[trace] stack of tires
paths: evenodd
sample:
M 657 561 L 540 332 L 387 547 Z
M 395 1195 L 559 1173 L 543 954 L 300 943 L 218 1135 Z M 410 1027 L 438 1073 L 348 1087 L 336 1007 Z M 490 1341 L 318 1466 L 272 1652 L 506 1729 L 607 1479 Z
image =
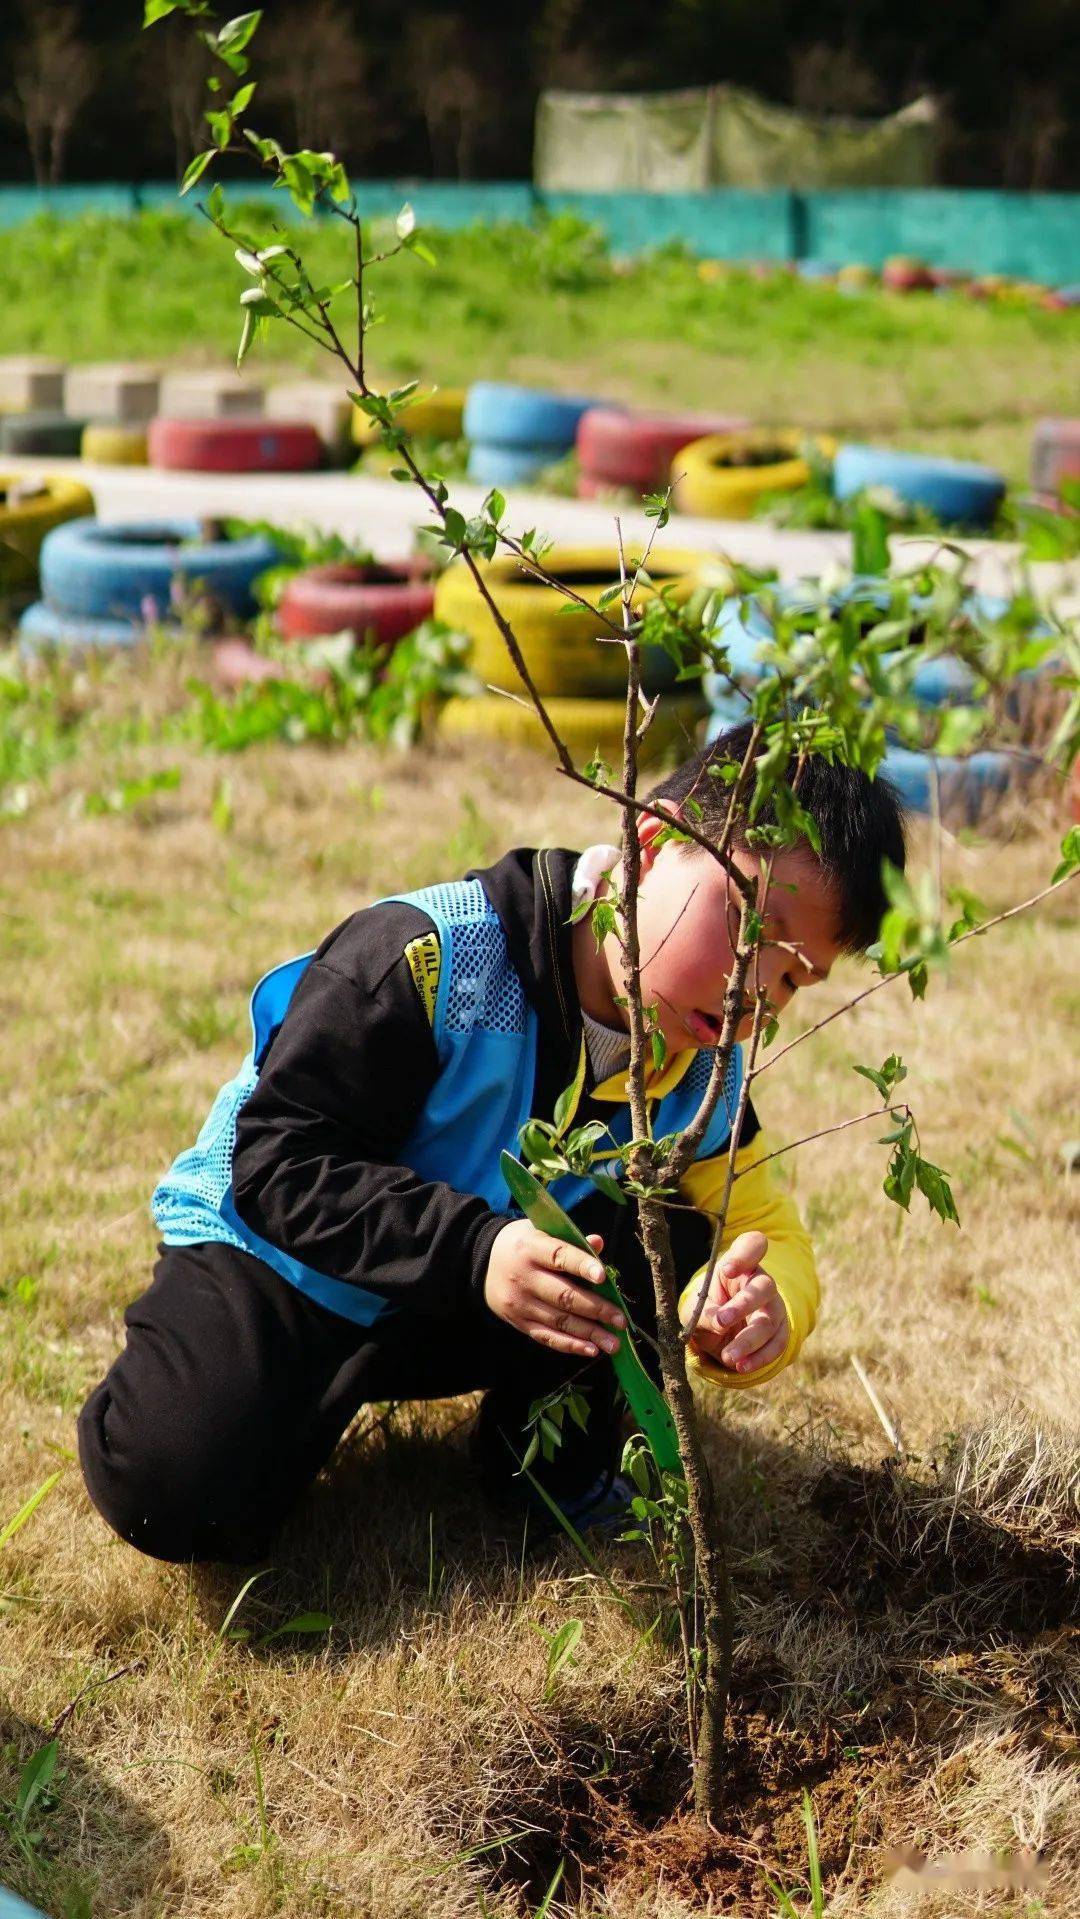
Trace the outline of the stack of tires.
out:
M 55 528 L 43 541 L 40 560 L 42 600 L 29 608 L 19 623 L 19 638 L 25 651 L 49 647 L 80 652 L 130 647 L 140 639 L 148 623 L 175 623 L 187 602 L 200 601 L 217 615 L 244 617 L 254 613 L 253 582 L 280 558 L 276 545 L 262 534 L 234 540 L 203 538 L 198 522 L 185 520 L 108 523 L 86 517 Z
M 315 427 L 305 422 L 236 417 L 232 418 L 199 419 L 158 416 L 150 424 L 148 435 L 148 461 L 156 468 L 197 472 L 243 473 L 308 471 L 322 466 L 324 457 L 323 441 Z
M 47 534 L 62 523 L 94 514 L 93 496 L 83 485 L 65 478 L 29 478 L 23 475 L 0 474 L 0 594 L 24 593 L 37 585 L 40 548 Z
M 299 641 L 348 631 L 358 643 L 368 642 L 390 647 L 433 615 L 434 591 L 426 562 L 408 559 L 400 561 L 328 564 L 304 569 L 289 581 L 277 606 L 277 623 L 283 638 Z
M 464 412 L 464 434 L 469 443 L 468 477 L 482 484 L 500 487 L 534 479 L 543 469 L 565 456 L 573 447 L 581 416 L 596 402 L 586 399 L 493 382 L 478 382 L 468 390 Z
M 597 753 L 616 764 L 621 761 L 626 677 L 626 653 L 606 623 L 622 619 L 618 601 L 598 611 L 597 599 L 620 580 L 619 556 L 615 548 L 554 548 L 544 556 L 543 569 L 576 598 L 539 579 L 516 556 L 500 556 L 480 566 L 485 588 L 512 628 L 526 666 L 558 732 L 577 761 Z M 492 614 L 464 561 L 455 562 L 443 573 L 435 590 L 435 616 L 471 639 L 470 669 L 484 684 L 522 697 L 523 687 Z M 645 763 L 667 752 L 687 754 L 693 747 L 704 708 L 698 694 L 672 691 L 676 667 L 660 649 L 643 650 L 643 681 L 646 692 L 664 694 L 641 748 Z M 544 747 L 548 739 L 532 707 L 487 691 L 449 702 L 441 719 L 445 734 Z M 718 568 L 710 557 L 678 549 L 651 552 L 648 565 L 651 586 L 639 588 L 635 605 L 662 588 L 682 602 Z M 627 567 L 635 565 L 635 554 L 627 552 Z
M 706 436 L 743 431 L 749 423 L 739 418 L 591 406 L 580 418 L 575 439 L 579 461 L 578 496 L 587 499 L 601 498 L 617 490 L 628 490 L 638 497 L 668 487 L 672 462 L 683 447 Z
M 998 471 L 980 464 L 849 442 L 838 447 L 833 466 L 833 491 L 840 501 L 870 487 L 886 488 L 911 507 L 925 507 L 948 526 L 983 528 L 991 526 L 1006 493 L 1006 480 Z
M 794 491 L 808 484 L 812 475 L 807 435 L 799 430 L 756 429 L 716 434 L 697 439 L 680 449 L 672 460 L 671 477 L 674 484 L 674 503 L 681 511 L 703 517 L 737 520 L 749 518 L 767 494 Z M 818 436 L 812 443 L 818 457 L 828 460 L 835 450 L 832 440 Z
M 893 741 L 879 771 L 895 785 L 908 809 L 927 814 L 939 805 L 942 815 L 961 823 L 975 823 L 1012 782 L 1018 764 L 1015 756 L 994 750 L 981 751 L 964 758 L 911 749 Z M 709 741 L 748 715 L 747 697 L 759 680 L 773 670 L 768 656 L 772 630 L 767 610 L 756 596 L 743 601 L 729 600 L 721 609 L 713 637 L 727 649 L 728 672 L 706 674 L 702 687 L 711 708 L 705 736 Z M 975 685 L 972 669 L 953 655 L 936 655 L 919 662 L 907 686 L 912 696 L 930 710 L 969 702 Z M 870 625 L 886 616 L 890 598 L 888 582 L 870 578 L 854 580 L 828 602 L 833 612 L 854 603 Z M 776 598 L 784 609 L 811 611 L 822 603 L 803 583 L 777 589 Z M 966 608 L 972 616 L 989 622 L 1007 611 L 1007 601 L 972 594 Z M 884 666 L 897 656 L 885 655 Z

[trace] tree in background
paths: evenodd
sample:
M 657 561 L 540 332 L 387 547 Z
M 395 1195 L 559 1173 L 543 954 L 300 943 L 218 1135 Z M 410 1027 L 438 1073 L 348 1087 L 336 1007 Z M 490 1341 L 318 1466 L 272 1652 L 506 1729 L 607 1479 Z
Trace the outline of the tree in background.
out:
M 201 144 L 205 128 L 204 114 L 207 95 L 207 84 L 212 64 L 208 52 L 193 35 L 184 32 L 178 23 L 170 21 L 165 38 L 164 89 L 175 152 L 176 178 L 181 179 L 191 153 Z M 150 77 L 154 100 L 160 99 L 162 67 L 160 63 Z
M 12 73 L 13 89 L 5 105 L 9 114 L 24 128 L 37 185 L 56 185 L 62 178 L 66 147 L 73 125 L 96 85 L 100 63 L 93 49 L 81 35 L 78 8 L 66 5 L 37 6 L 24 0 Z
M 289 5 L 267 21 L 260 49 L 264 76 L 260 81 L 263 100 L 286 113 L 290 138 L 299 148 L 330 145 L 355 159 L 372 144 L 368 124 L 372 103 L 367 52 L 347 8 L 334 0 L 313 0 L 309 3 Z
M 466 19 L 459 12 L 413 15 L 407 21 L 404 64 L 410 80 L 410 91 L 423 116 L 427 132 L 433 172 L 438 177 L 473 178 L 478 138 L 489 96 L 478 75 Z
M 819 42 L 794 50 L 790 62 L 792 103 L 804 112 L 865 117 L 880 111 L 883 101 L 882 87 L 872 69 L 849 47 L 835 47 Z

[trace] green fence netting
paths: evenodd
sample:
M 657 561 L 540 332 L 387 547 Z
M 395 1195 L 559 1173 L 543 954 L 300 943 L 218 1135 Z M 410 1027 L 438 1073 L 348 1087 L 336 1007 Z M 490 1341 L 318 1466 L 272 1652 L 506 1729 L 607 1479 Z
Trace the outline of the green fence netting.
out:
M 873 121 L 806 115 L 772 104 L 741 88 L 716 87 L 651 94 L 590 94 L 551 90 L 541 94 L 536 115 L 534 179 L 540 191 L 700 191 L 718 187 L 769 188 L 774 187 L 925 186 L 934 181 L 939 117 L 933 100 L 923 96 L 892 115 Z

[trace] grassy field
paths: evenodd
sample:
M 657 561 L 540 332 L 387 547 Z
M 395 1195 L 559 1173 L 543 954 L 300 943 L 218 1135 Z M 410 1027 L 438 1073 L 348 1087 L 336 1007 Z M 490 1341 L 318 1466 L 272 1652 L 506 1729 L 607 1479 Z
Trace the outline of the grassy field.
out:
M 246 1046 L 246 994 L 259 973 L 380 893 L 457 873 L 515 843 L 581 843 L 610 834 L 612 814 L 527 756 L 266 745 L 226 759 L 160 733 L 189 661 L 161 658 L 134 674 L 126 663 L 69 679 L 19 711 L 25 810 L 0 826 L 2 1253 L 0 1257 L 0 1528 L 54 1471 L 61 1477 L 0 1554 L 0 1877 L 62 1919 L 479 1919 L 535 1913 L 560 1867 L 552 1911 L 587 1919 L 774 1918 L 773 1880 L 809 1913 L 801 1790 L 813 1798 L 832 1919 L 902 1919 L 912 1896 L 888 1882 L 885 1850 L 1045 1849 L 1045 1885 L 1014 1892 L 926 1891 L 919 1914 L 1066 1918 L 1080 1899 L 1080 1717 L 1075 1610 L 1080 1531 L 1080 1444 L 1075 1407 L 1080 1325 L 1074 1276 L 1080 1181 L 1063 1173 L 1059 1147 L 1076 1133 L 1077 891 L 968 944 L 922 1008 L 892 987 L 797 1051 L 762 1089 L 762 1118 L 781 1141 L 862 1109 L 850 1063 L 902 1050 L 927 1153 L 954 1174 L 962 1231 L 888 1208 L 879 1190 L 885 1153 L 865 1128 L 820 1141 L 785 1162 L 820 1253 L 825 1312 L 797 1370 L 717 1412 L 712 1450 L 733 1537 L 739 1595 L 730 1804 L 714 1837 L 690 1837 L 679 1670 L 647 1628 L 651 1565 L 635 1546 L 602 1548 L 601 1566 L 640 1609 L 634 1626 L 565 1543 L 532 1556 L 483 1509 L 464 1455 L 471 1400 L 369 1410 L 234 1613 L 243 1576 L 157 1565 L 114 1540 L 89 1506 L 71 1455 L 77 1406 L 120 1346 L 122 1308 L 147 1282 L 155 1244 L 146 1199 Z M 947 844 L 945 869 L 997 907 L 1037 891 L 1052 865 L 1061 822 L 1030 807 L 989 840 Z M 542 1637 L 571 1616 L 584 1622 L 579 1655 L 546 1700 Z M 44 1796 L 20 1813 L 19 1774 L 56 1728 L 60 1759 Z M 850 1364 L 866 1366 L 903 1436 L 895 1459 Z M 814 1018 L 851 990 L 852 963 L 815 995 Z M 327 1630 L 266 1638 L 304 1610 L 326 1614 Z
M 434 234 L 435 268 L 407 258 L 373 271 L 375 299 L 388 324 L 370 337 L 369 356 L 382 375 L 459 384 L 482 377 L 515 379 L 620 400 L 707 408 L 994 461 L 1017 483 L 1026 481 L 1031 423 L 1040 415 L 1074 411 L 1079 315 L 1028 307 L 873 292 L 857 297 L 781 276 L 762 283 L 741 272 L 707 283 L 693 258 L 677 250 L 616 264 L 588 230 L 563 220 L 538 231 L 511 226 Z M 224 240 L 198 218 L 147 213 L 134 218 L 38 218 L 5 234 L 5 299 L 0 324 L 0 353 L 43 351 L 76 360 L 143 356 L 221 364 L 235 353 L 239 291 L 247 283 Z M 350 270 L 339 228 L 316 224 L 304 249 L 317 279 L 341 280 Z M 255 360 L 260 373 L 276 364 L 286 370 L 319 366 L 316 348 L 282 329 Z

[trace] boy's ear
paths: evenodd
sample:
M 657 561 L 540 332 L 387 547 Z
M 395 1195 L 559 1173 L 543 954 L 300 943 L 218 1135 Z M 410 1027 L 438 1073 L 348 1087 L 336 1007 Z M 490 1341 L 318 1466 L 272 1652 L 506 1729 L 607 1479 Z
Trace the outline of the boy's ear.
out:
M 637 825 L 639 843 L 643 856 L 643 870 L 647 870 L 655 856 L 654 843 L 664 828 L 678 821 L 682 816 L 680 807 L 677 802 L 661 799 L 656 802 L 656 810 L 639 814 Z

